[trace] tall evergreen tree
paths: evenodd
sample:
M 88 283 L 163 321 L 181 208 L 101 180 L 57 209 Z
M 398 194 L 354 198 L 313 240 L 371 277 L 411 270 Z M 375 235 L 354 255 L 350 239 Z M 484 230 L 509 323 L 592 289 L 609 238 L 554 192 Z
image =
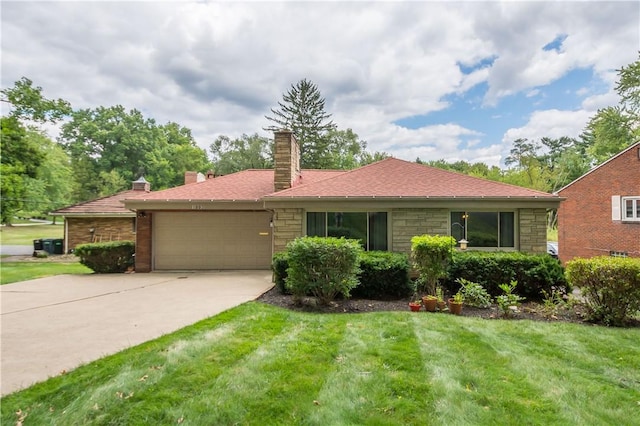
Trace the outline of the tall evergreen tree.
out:
M 271 131 L 282 129 L 292 130 L 298 139 L 301 153 L 301 168 L 323 168 L 323 159 L 331 142 L 328 133 L 336 129 L 336 125 L 330 119 L 331 115 L 325 111 L 325 101 L 316 85 L 310 81 L 304 79 L 293 85 L 283 96 L 283 101 L 278 103 L 279 108 L 270 110 L 273 115 L 264 117 L 275 124 L 263 128 L 264 130 Z

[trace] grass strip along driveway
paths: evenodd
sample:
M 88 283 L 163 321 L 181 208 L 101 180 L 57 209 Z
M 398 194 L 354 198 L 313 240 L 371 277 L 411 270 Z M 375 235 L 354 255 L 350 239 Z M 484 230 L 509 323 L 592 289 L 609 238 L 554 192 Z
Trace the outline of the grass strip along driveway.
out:
M 92 274 L 92 270 L 78 262 L 70 263 L 36 262 L 3 262 L 1 264 L 0 285 L 40 278 L 50 276 L 65 274 Z
M 640 331 L 571 324 L 475 319 L 442 314 L 399 312 L 356 314 L 316 314 L 293 312 L 252 301 L 177 332 L 92 363 L 1 399 L 2 424 L 100 424 L 119 425 L 148 424 L 305 424 L 312 425 L 383 424 L 501 425 L 632 424 L 640 417 Z

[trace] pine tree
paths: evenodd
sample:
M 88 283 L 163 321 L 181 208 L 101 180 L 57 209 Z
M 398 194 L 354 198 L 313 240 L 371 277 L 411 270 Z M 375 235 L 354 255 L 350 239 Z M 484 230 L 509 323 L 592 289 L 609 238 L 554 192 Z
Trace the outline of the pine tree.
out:
M 276 124 L 264 128 L 264 130 L 271 131 L 286 129 L 293 131 L 300 145 L 301 159 L 301 168 L 322 168 L 330 141 L 327 133 L 336 129 L 336 125 L 330 119 L 331 115 L 325 111 L 325 101 L 316 85 L 304 78 L 290 88 L 283 96 L 283 101 L 278 103 L 279 109 L 271 109 L 273 116 L 264 116 L 270 121 Z

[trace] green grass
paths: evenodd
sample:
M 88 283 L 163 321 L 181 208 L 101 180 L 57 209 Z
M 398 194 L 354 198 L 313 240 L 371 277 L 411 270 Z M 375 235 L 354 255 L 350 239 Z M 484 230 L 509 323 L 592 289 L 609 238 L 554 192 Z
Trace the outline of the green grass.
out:
M 557 242 L 558 240 L 558 229 L 547 228 L 547 240 L 550 241 Z
M 4 226 L 0 228 L 0 243 L 3 245 L 33 245 L 33 239 L 52 238 L 56 239 L 63 238 L 64 234 L 64 227 L 61 223 L 56 225 L 40 225 L 18 226 Z
M 300 313 L 251 302 L 177 332 L 87 365 L 1 399 L 2 424 L 13 424 L 26 413 L 25 424 L 168 425 L 238 424 L 249 425 L 396 425 L 415 424 L 454 425 L 568 425 L 633 424 L 640 416 L 640 329 L 616 329 L 565 323 L 489 320 L 440 314 L 399 312 L 340 315 Z
M 3 261 L 0 266 L 0 285 L 1 285 L 38 278 L 63 274 L 89 274 L 94 272 L 78 262 L 72 263 L 36 262 L 5 262 Z

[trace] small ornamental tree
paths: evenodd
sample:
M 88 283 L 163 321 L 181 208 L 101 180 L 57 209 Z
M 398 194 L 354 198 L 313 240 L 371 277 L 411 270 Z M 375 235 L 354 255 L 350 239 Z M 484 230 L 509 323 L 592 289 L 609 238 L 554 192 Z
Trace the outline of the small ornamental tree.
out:
M 320 303 L 327 304 L 339 294 L 345 297 L 350 297 L 350 290 L 358 285 L 359 257 L 363 250 L 358 240 L 329 237 L 302 237 L 290 242 L 287 246 L 288 260 L 289 266 L 285 283 L 286 288 L 297 298 L 310 294 L 316 297 Z
M 411 239 L 411 251 L 414 267 L 419 271 L 422 288 L 417 289 L 425 292 L 430 295 L 436 295 L 436 287 L 439 279 L 446 276 L 447 268 L 452 256 L 456 241 L 453 237 L 449 236 L 427 235 L 415 236 Z
M 581 293 L 584 298 L 590 320 L 608 325 L 623 326 L 640 308 L 640 259 L 628 258 L 619 258 L 603 256 L 587 259 L 577 258 L 567 263 L 566 274 L 568 282 L 573 286 L 580 288 Z

